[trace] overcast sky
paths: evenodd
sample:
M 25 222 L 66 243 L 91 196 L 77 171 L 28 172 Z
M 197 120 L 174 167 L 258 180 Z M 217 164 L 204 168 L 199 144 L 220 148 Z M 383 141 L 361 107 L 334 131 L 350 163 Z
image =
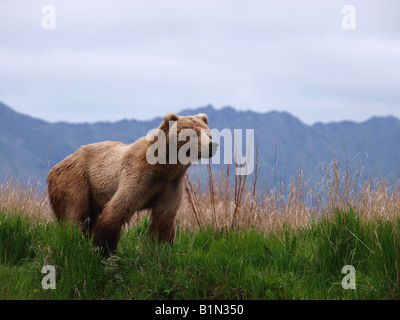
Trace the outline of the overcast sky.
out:
M 314 0 L 278 1 L 260 0 L 164 0 L 106 1 L 36 0 L 22 1 L 2 0 L 0 4 L 0 101 L 23 113 L 50 121 L 91 122 L 100 120 L 113 121 L 125 118 L 148 119 L 170 112 L 212 104 L 217 108 L 229 105 L 237 109 L 264 112 L 274 110 L 287 111 L 307 123 L 337 121 L 346 119 L 360 121 L 375 115 L 394 115 L 400 118 L 400 0 Z M 45 5 L 54 5 L 56 29 L 45 30 L 41 22 L 48 15 L 41 12 Z M 355 30 L 342 28 L 342 20 L 347 16 L 341 9 L 349 3 L 355 10 Z

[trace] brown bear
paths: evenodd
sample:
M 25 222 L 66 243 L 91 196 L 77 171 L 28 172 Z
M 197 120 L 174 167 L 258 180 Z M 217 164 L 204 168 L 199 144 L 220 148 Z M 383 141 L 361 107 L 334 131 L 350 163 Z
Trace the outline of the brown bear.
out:
M 203 114 L 192 116 L 179 116 L 171 112 L 165 116 L 158 129 L 133 143 L 127 145 L 120 142 L 107 141 L 83 146 L 51 169 L 47 179 L 49 197 L 51 206 L 58 220 L 80 225 L 83 231 L 93 236 L 95 245 L 101 247 L 108 253 L 116 250 L 122 226 L 129 221 L 135 212 L 146 209 L 151 209 L 150 234 L 159 240 L 173 243 L 175 232 L 175 217 L 181 202 L 185 174 L 190 165 L 201 158 L 210 158 L 215 154 L 218 144 L 212 141 L 207 115 Z M 188 132 L 183 138 L 176 139 L 181 132 Z M 184 157 L 175 155 L 182 149 Z M 176 144 L 176 150 L 172 149 L 174 140 Z M 171 161 L 153 161 L 162 159 Z M 191 139 L 194 133 L 196 139 Z

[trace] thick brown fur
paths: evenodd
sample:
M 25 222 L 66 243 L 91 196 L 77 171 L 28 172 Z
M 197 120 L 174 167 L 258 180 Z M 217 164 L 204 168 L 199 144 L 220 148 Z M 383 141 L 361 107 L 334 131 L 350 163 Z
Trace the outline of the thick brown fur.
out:
M 122 226 L 129 221 L 135 212 L 146 209 L 151 209 L 151 219 L 150 234 L 160 241 L 173 242 L 175 233 L 175 216 L 181 202 L 185 174 L 190 164 L 159 164 L 149 164 L 146 159 L 146 151 L 154 142 L 144 137 L 129 145 L 118 142 L 107 141 L 83 146 L 51 169 L 47 179 L 50 204 L 58 220 L 80 225 L 85 232 L 94 237 L 94 244 L 104 248 L 107 252 L 116 250 Z M 159 128 L 166 133 L 168 142 L 169 121 L 176 121 L 178 132 L 183 129 L 205 130 L 209 131 L 207 115 L 202 114 L 191 116 L 180 116 L 173 113 L 166 115 Z

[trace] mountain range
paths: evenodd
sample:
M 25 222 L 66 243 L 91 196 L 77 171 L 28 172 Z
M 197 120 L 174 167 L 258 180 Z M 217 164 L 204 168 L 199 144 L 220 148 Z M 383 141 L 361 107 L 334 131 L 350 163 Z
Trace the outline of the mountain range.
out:
M 203 113 L 208 115 L 210 128 L 223 129 L 253 129 L 263 175 L 271 181 L 274 174 L 283 172 L 286 177 L 294 176 L 301 168 L 305 174 L 314 175 L 321 163 L 328 165 L 335 158 L 343 162 L 347 159 L 351 168 L 356 167 L 361 162 L 367 173 L 375 177 L 397 176 L 400 171 L 400 120 L 394 117 L 374 117 L 360 123 L 349 121 L 330 123 L 316 123 L 312 125 L 305 124 L 287 112 L 273 112 L 261 113 L 250 111 L 238 111 L 231 107 L 216 109 L 211 105 L 194 109 L 183 110 L 177 114 L 184 115 Z M 53 123 L 34 118 L 17 112 L 0 102 L 0 177 L 2 181 L 10 177 L 18 178 L 24 181 L 29 179 L 43 182 L 50 168 L 83 145 L 101 141 L 112 140 L 130 143 L 143 136 L 151 129 L 158 127 L 162 120 L 162 115 L 149 121 L 127 120 L 111 122 L 81 123 L 77 124 L 62 122 Z

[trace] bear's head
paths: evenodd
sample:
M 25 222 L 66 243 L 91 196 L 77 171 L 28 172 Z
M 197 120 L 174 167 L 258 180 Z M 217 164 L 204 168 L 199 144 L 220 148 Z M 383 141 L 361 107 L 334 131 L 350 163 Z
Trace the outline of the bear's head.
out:
M 207 115 L 202 113 L 192 116 L 179 116 L 174 113 L 167 113 L 164 118 L 157 131 L 156 129 L 152 134 L 150 140 L 157 141 L 149 149 L 148 154 L 155 155 L 157 162 L 162 163 L 165 158 L 166 163 L 174 164 L 179 163 L 183 164 L 196 163 L 201 158 L 211 158 L 217 152 L 218 143 L 213 141 L 210 129 L 208 126 L 208 119 Z

